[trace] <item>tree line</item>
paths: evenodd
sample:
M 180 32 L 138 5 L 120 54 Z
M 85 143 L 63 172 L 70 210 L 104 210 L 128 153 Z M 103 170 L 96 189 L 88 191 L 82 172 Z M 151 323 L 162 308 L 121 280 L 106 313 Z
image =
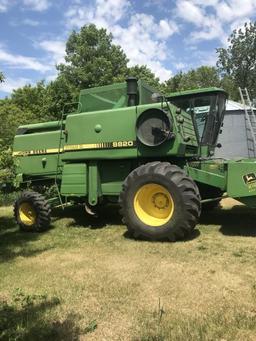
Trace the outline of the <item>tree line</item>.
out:
M 34 85 L 27 85 L 13 91 L 11 95 L 7 98 L 0 100 L 0 183 L 9 179 L 12 165 L 11 148 L 16 129 L 21 124 L 40 122 L 59 119 L 63 108 L 64 104 L 77 101 L 80 89 L 111 84 L 124 81 L 127 76 L 133 76 L 144 80 L 163 94 L 184 90 L 203 87 L 222 87 L 228 92 L 231 99 L 239 100 L 238 86 L 249 88 L 253 98 L 256 98 L 256 22 L 245 23 L 242 28 L 233 31 L 228 41 L 228 47 L 217 49 L 218 60 L 216 67 L 204 66 L 184 72 L 178 73 L 165 82 L 160 82 L 159 78 L 146 66 L 135 65 L 129 68 L 128 64 L 129 60 L 120 46 L 114 44 L 111 35 L 104 29 L 99 29 L 93 24 L 83 26 L 78 33 L 73 31 L 67 40 L 66 47 L 65 62 L 57 65 L 57 76 L 55 80 L 47 84 L 43 80 Z M 0 70 L 0 83 L 4 81 L 4 75 Z

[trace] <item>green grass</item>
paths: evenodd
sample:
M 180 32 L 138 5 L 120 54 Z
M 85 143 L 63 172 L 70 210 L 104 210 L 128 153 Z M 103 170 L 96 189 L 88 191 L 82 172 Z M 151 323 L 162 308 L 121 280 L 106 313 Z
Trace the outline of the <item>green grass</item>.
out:
M 256 330 L 256 223 L 254 211 L 242 206 L 219 209 L 203 215 L 196 231 L 189 240 L 175 243 L 138 241 L 129 238 L 116 210 L 110 207 L 97 219 L 86 216 L 82 208 L 70 208 L 63 212 L 56 212 L 51 229 L 44 234 L 28 233 L 20 233 L 13 220 L 11 207 L 0 207 L 0 340 L 7 340 L 153 340 L 255 340 Z

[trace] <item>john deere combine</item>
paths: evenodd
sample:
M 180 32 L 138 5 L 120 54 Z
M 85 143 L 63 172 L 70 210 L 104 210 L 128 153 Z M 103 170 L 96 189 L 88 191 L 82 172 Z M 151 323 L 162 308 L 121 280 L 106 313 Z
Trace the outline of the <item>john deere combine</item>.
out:
M 256 206 L 256 161 L 252 159 L 235 161 L 213 158 L 214 151 L 223 120 L 227 94 L 221 89 L 213 88 L 173 94 L 167 97 L 161 96 L 142 81 L 130 78 L 124 83 L 89 89 L 81 91 L 76 112 L 64 113 L 59 121 L 27 125 L 19 127 L 14 142 L 13 154 L 17 164 L 17 182 L 22 189 L 30 183 L 34 186 L 55 185 L 57 190 L 57 197 L 47 200 L 39 193 L 25 190 L 15 203 L 15 218 L 23 231 L 42 231 L 50 225 L 50 206 L 60 205 L 64 207 L 66 203 L 83 203 L 88 210 L 108 202 L 119 202 L 122 215 L 130 233 L 137 237 L 145 237 L 152 240 L 168 239 L 172 241 L 183 238 L 193 230 L 200 216 L 201 205 L 216 205 L 224 194 L 251 206 Z

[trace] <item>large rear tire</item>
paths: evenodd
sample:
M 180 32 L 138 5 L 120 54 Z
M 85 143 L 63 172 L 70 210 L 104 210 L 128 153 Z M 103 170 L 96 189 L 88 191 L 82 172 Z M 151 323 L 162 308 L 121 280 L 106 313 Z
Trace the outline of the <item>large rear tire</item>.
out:
M 153 240 L 163 240 L 168 239 L 171 241 L 182 239 L 193 231 L 201 212 L 200 195 L 196 184 L 182 169 L 175 165 L 165 162 L 152 162 L 141 166 L 132 171 L 125 180 L 120 197 L 121 213 L 129 231 L 135 238 L 141 237 Z
M 15 219 L 21 230 L 27 232 L 40 232 L 44 231 L 48 228 L 50 224 L 50 220 L 51 210 L 49 205 L 45 198 L 40 194 L 36 192 L 30 191 L 24 191 L 16 201 L 14 205 L 14 213 Z

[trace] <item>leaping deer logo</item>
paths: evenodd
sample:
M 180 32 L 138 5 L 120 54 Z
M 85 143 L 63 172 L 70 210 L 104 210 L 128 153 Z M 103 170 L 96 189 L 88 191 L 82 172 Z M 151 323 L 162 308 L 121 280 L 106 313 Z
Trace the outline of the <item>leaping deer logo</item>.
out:
M 256 181 L 256 175 L 254 173 L 251 173 L 247 174 L 243 176 L 243 181 L 244 179 L 245 184 L 249 184 Z

